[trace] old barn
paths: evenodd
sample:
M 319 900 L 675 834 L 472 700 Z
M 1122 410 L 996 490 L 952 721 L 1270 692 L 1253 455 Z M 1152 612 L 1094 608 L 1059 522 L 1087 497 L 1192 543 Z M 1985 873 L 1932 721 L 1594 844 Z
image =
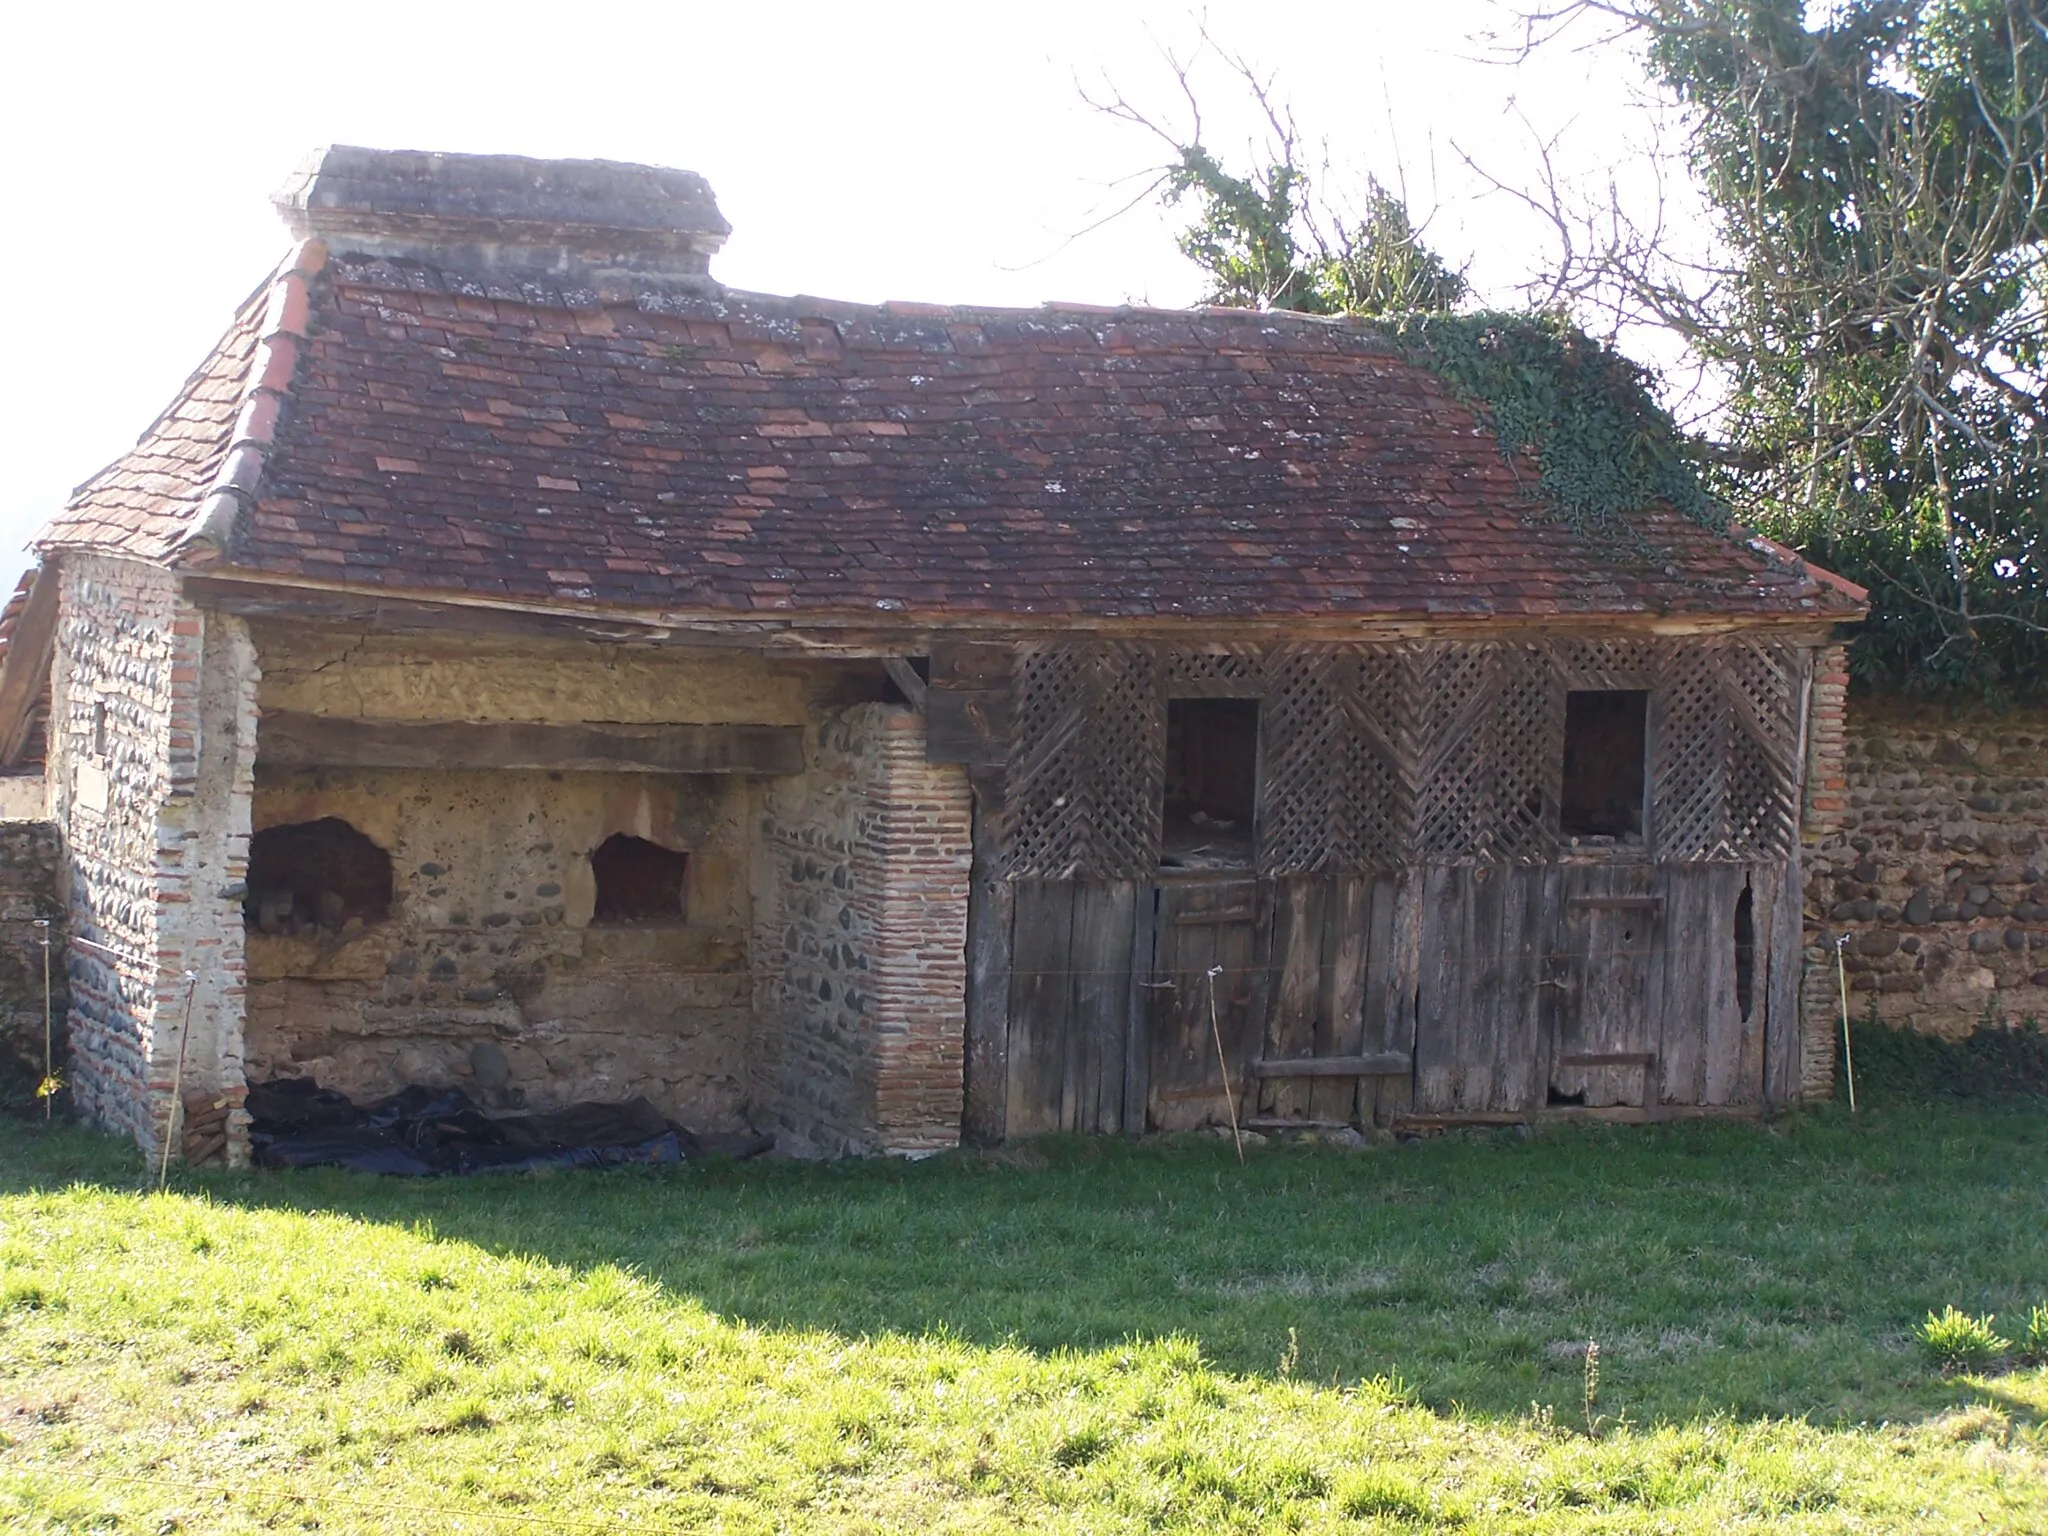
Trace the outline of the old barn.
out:
M 790 1151 L 915 1150 L 1058 1129 L 1127 1133 L 1214 1123 L 1387 1123 L 1742 1110 L 1795 1100 L 1828 1018 L 1802 1019 L 1801 830 L 1839 751 L 1840 625 L 1863 595 L 1764 540 L 1720 535 L 1658 504 L 1597 535 L 1553 515 L 1463 398 L 1369 326 L 1249 312 L 871 306 L 730 292 L 708 274 L 726 227 L 700 178 L 637 166 L 329 149 L 278 196 L 297 244 L 133 451 L 86 483 L 50 525 L 0 673 L 0 739 L 14 760 L 36 724 L 69 863 L 72 1083 L 86 1115 L 155 1144 L 180 1087 L 236 1106 L 250 1082 L 311 1079 L 358 1096 L 447 1084 L 500 1108 L 640 1097 L 696 1129 L 763 1128 Z M 187 1151 L 246 1156 L 245 1117 L 231 1111 L 225 1141 Z

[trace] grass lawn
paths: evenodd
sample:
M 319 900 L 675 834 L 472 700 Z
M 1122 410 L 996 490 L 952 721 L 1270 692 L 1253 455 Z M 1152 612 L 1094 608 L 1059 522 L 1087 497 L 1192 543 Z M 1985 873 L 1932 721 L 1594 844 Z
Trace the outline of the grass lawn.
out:
M 2048 1371 L 1943 1379 L 1919 1357 L 1911 1331 L 1931 1308 L 1995 1311 L 2009 1337 L 2048 1291 L 2048 1108 L 1812 1111 L 1777 1123 L 1456 1138 L 1363 1152 L 1268 1146 L 1240 1170 L 1227 1143 L 1060 1141 L 910 1164 L 736 1165 L 415 1183 L 327 1173 L 187 1176 L 167 1195 L 137 1194 L 134 1153 L 80 1132 L 0 1121 L 0 1528 L 33 1531 L 844 1531 L 881 1530 L 2048 1531 Z M 1583 1357 L 1599 1341 L 1599 1381 L 1589 1434 Z

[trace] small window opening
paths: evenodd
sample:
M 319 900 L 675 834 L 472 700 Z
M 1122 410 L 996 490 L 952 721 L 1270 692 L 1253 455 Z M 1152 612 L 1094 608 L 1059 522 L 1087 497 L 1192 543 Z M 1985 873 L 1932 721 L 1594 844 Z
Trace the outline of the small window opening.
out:
M 103 700 L 94 702 L 92 709 L 91 726 L 91 750 L 94 755 L 104 760 L 110 755 L 109 711 L 107 705 Z
M 1259 702 L 1247 699 L 1180 699 L 1167 702 L 1167 750 L 1162 857 L 1164 865 L 1187 868 L 1238 867 L 1252 863 L 1259 727 Z
M 606 839 L 590 856 L 597 890 L 593 918 L 597 923 L 641 923 L 680 922 L 684 917 L 688 856 L 632 835 L 616 834 Z
M 1747 1023 L 1751 1018 L 1754 1004 L 1755 932 L 1752 888 L 1746 883 L 1735 903 L 1733 926 L 1736 1001 L 1741 1019 Z
M 1643 832 L 1648 693 L 1643 691 L 1570 691 L 1566 698 L 1564 766 L 1559 827 L 1565 838 L 1595 842 L 1622 843 L 1642 840 Z
M 310 822 L 287 824 L 258 831 L 250 840 L 245 917 L 250 926 L 265 934 L 284 935 L 330 932 L 382 922 L 389 917 L 393 890 L 392 864 L 388 853 L 345 820 L 331 817 Z

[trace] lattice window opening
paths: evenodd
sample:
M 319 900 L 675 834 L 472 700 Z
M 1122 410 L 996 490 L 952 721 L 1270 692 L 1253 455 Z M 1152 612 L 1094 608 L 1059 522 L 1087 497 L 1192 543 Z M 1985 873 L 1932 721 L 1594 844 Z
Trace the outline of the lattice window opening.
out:
M 1162 791 L 1161 867 L 1175 869 L 1243 869 L 1253 865 L 1259 797 L 1262 705 L 1254 698 L 1183 698 L 1167 702 L 1166 749 Z
M 1564 737 L 1560 797 L 1559 834 L 1567 848 L 1586 849 L 1644 847 L 1648 772 L 1648 689 L 1573 689 L 1565 693 Z

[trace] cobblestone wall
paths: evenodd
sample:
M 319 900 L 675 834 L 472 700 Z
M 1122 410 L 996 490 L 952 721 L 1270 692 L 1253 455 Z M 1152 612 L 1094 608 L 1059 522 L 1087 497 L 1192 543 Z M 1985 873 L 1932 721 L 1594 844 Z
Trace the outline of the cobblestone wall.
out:
M 1818 942 L 1810 967 L 1809 1003 L 1821 1003 L 1838 1031 L 1840 1007 L 1832 941 L 1841 936 L 1852 1010 L 1953 1038 L 1988 1022 L 2048 1021 L 2048 716 L 2048 709 L 1955 710 L 1858 695 L 1849 700 L 1838 826 L 1808 854 L 1807 903 Z
M 763 1005 L 758 1053 L 764 1114 L 786 1150 L 820 1155 L 881 1150 L 911 1152 L 957 1145 L 960 1130 L 965 1010 L 965 932 L 970 854 L 969 798 L 963 770 L 925 763 L 922 718 L 899 706 L 865 705 L 826 714 L 815 731 L 807 773 L 769 785 L 762 807 L 757 993 Z

